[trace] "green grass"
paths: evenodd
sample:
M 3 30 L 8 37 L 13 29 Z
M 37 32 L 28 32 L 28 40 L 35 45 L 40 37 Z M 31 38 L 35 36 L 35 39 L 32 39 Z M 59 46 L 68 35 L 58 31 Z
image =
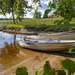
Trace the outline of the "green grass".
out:
M 8 24 L 7 27 L 8 28 L 16 29 L 19 28 L 24 28 L 24 26 L 19 24 Z
M 26 25 L 43 25 L 41 24 L 48 25 L 53 25 L 55 20 L 56 19 L 26 19 L 21 22 L 19 22 L 19 24 Z M 7 24 L 12 23 L 12 20 L 0 20 L 0 24 L 5 24 L 6 23 Z
M 71 22 L 69 23 L 71 24 L 55 24 L 55 20 L 56 21 L 60 20 L 59 21 L 63 18 L 51 18 L 49 19 L 26 19 L 22 21 L 17 23 L 18 24 L 13 24 L 12 20 L 0 20 L 0 25 L 5 25 L 9 28 L 25 28 L 30 29 L 36 31 L 45 31 L 43 30 L 56 31 L 54 32 L 59 31 L 67 31 L 73 28 L 75 28 L 75 19 L 73 18 Z

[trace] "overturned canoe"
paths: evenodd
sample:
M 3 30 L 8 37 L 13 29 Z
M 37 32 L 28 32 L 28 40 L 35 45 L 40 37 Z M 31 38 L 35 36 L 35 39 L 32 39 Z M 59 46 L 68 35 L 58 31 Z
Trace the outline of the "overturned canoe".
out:
M 19 46 L 26 48 L 35 50 L 48 51 L 58 51 L 65 50 L 72 47 L 72 45 L 74 45 L 75 44 L 75 40 L 32 40 L 30 41 L 18 41 Z

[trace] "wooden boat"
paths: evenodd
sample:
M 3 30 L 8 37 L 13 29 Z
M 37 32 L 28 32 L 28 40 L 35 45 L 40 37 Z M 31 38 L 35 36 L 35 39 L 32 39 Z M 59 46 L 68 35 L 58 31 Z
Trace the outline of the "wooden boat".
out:
M 58 51 L 65 50 L 72 47 L 75 43 L 75 40 L 25 40 L 27 41 L 20 40 L 22 41 L 18 41 L 19 46 L 20 46 L 24 48 L 36 50 L 47 51 Z

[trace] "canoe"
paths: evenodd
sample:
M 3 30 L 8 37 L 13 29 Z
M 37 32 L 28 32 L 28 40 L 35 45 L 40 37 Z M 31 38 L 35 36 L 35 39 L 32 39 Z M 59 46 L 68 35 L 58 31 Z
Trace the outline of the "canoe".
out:
M 18 45 L 24 48 L 35 50 L 48 51 L 59 51 L 68 49 L 72 47 L 72 45 L 74 45 L 75 44 L 75 40 L 30 40 L 26 41 L 20 40 L 22 41 L 18 41 Z

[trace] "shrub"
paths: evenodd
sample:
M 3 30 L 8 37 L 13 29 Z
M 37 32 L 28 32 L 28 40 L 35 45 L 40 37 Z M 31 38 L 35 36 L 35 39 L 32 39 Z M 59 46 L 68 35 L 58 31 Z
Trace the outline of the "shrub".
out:
M 46 61 L 45 65 L 44 66 L 44 74 L 42 75 L 55 75 L 54 72 L 51 67 L 49 63 L 49 61 Z
M 70 75 L 74 73 L 75 71 L 75 62 L 71 60 L 67 59 L 66 59 L 62 61 L 63 68 L 67 70 L 68 71 L 68 75 Z
M 41 72 L 40 71 L 36 71 L 35 74 L 36 75 L 41 75 Z
M 58 70 L 57 73 L 57 75 L 66 75 L 66 72 L 63 70 Z
M 28 75 L 27 68 L 25 67 L 20 67 L 22 68 L 17 68 L 16 73 L 16 75 Z

